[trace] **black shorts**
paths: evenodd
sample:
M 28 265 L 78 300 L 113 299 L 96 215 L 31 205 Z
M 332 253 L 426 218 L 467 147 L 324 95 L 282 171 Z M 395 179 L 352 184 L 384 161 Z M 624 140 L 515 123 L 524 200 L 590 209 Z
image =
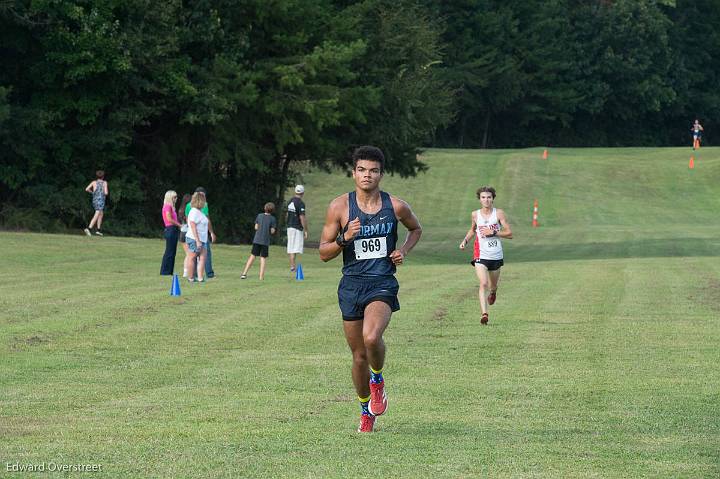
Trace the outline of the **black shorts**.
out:
M 338 298 L 343 320 L 348 321 L 363 320 L 366 306 L 372 302 L 376 301 L 380 301 L 384 302 L 390 306 L 392 312 L 398 311 L 400 307 L 397 295 L 399 290 L 399 284 L 394 276 L 368 277 L 363 277 L 343 276 L 338 287 Z
M 488 271 L 492 271 L 499 270 L 504 264 L 503 259 L 497 260 L 479 259 L 471 260 L 470 264 L 471 264 L 474 268 L 475 264 L 480 264 L 485 265 Z
M 264 245 L 253 243 L 252 248 L 252 252 L 250 253 L 254 256 L 260 256 L 264 258 L 267 258 L 269 253 L 269 247 L 268 245 Z
M 179 237 L 179 241 L 182 243 L 186 243 L 186 232 L 182 232 L 181 230 Z

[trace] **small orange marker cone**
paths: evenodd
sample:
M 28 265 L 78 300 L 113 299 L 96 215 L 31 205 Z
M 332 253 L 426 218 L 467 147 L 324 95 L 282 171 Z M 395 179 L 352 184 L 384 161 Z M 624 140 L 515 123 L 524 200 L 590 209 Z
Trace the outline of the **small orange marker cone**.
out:
M 538 201 L 536 198 L 534 201 L 533 213 L 532 222 L 532 227 L 537 227 L 539 226 L 538 219 Z
M 694 169 L 694 155 L 690 157 L 689 164 L 689 169 Z
M 545 160 L 549 159 L 548 158 L 548 151 L 549 150 L 545 149 L 544 150 L 542 158 Z

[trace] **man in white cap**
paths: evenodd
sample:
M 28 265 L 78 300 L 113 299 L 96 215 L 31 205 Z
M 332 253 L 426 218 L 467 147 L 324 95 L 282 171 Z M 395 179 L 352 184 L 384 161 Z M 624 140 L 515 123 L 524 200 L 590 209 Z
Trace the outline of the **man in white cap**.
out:
M 307 222 L 305 212 L 305 205 L 302 200 L 305 190 L 303 185 L 297 185 L 295 188 L 295 194 L 288 204 L 287 209 L 287 252 L 289 256 L 290 266 L 290 271 L 294 272 L 296 268 L 296 254 L 303 254 L 304 241 L 307 237 Z

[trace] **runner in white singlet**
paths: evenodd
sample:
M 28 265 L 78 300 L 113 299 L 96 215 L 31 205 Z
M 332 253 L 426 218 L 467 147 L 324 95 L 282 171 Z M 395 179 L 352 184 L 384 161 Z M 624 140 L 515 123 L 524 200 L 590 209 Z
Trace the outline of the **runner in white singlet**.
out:
M 474 266 L 479 282 L 479 297 L 481 312 L 481 324 L 487 324 L 489 320 L 488 311 L 488 306 L 494 304 L 497 296 L 497 291 L 500 274 L 500 268 L 504 265 L 501 239 L 512 239 L 512 230 L 503 210 L 494 208 L 495 189 L 489 186 L 484 186 L 477 190 L 476 195 L 481 204 L 481 208 L 471 213 L 472 220 L 470 228 L 460 245 L 460 249 L 465 249 L 470 238 L 475 237 L 473 261 L 470 263 Z

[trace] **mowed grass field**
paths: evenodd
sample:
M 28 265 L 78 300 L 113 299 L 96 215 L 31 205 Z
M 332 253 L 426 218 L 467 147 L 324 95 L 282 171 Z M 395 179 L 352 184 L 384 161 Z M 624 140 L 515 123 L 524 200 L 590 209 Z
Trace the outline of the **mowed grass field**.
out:
M 288 272 L 283 246 L 272 247 L 266 281 L 257 281 L 257 263 L 246 281 L 238 279 L 250 246 L 213 246 L 216 279 L 205 284 L 183 285 L 181 298 L 169 297 L 170 279 L 158 276 L 163 240 L 0 233 L 5 254 L 0 266 L 0 466 L 5 476 L 13 465 L 101 464 L 97 477 L 340 477 L 363 478 L 396 477 L 720 477 L 720 149 L 706 148 L 696 154 L 695 170 L 688 170 L 689 148 L 671 149 L 551 149 L 548 161 L 541 160 L 542 149 L 477 151 L 431 150 L 424 155 L 430 171 L 412 179 L 386 176 L 383 188 L 411 203 L 424 228 L 423 239 L 399 270 L 401 311 L 394 315 L 385 337 L 388 351 L 385 373 L 390 405 L 371 436 L 355 433 L 360 412 L 350 378 L 350 354 L 345 343 L 336 298 L 341 259 L 323 264 L 313 249 L 302 258 L 306 280 L 296 282 Z M 504 242 L 506 256 L 497 303 L 490 310 L 490 325 L 480 327 L 477 287 L 468 252 L 457 250 L 476 205 L 475 190 L 485 183 L 498 188 L 497 205 L 508 213 L 516 239 Z M 311 239 L 318 240 L 328 200 L 353 187 L 344 173 L 303 172 Z M 541 228 L 530 228 L 533 199 L 539 199 Z M 21 477 L 47 477 L 61 473 L 16 473 Z

